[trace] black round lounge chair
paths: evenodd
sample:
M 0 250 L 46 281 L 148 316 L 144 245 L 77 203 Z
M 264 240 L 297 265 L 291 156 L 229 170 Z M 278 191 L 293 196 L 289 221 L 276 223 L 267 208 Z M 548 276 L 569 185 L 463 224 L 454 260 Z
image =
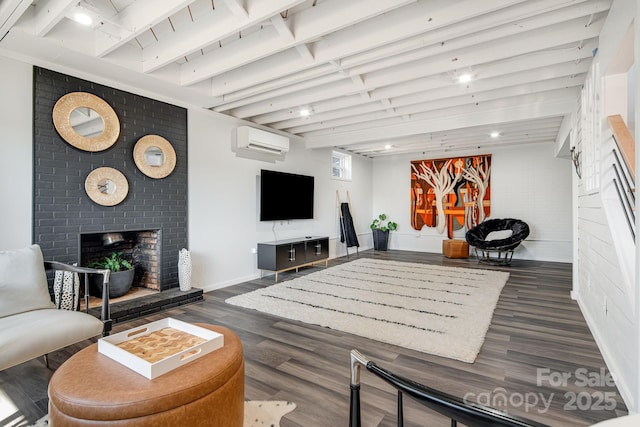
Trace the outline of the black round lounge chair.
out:
M 476 255 L 481 262 L 485 262 L 493 264 L 510 264 L 512 259 L 514 250 L 529 234 L 529 227 L 524 221 L 517 219 L 508 218 L 504 219 L 493 219 L 487 220 L 466 232 L 465 237 L 467 242 L 474 247 Z M 501 238 L 486 240 L 490 233 L 499 231 L 511 231 L 511 235 Z

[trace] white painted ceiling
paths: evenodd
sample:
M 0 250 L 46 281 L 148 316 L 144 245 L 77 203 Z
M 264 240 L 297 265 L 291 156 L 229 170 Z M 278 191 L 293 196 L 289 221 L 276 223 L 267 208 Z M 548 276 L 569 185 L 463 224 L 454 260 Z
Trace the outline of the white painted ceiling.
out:
M 554 141 L 558 137 L 563 120 L 569 120 L 598 43 L 598 35 L 612 1 L 603 0 L 157 0 L 0 0 L 0 54 L 95 81 L 118 81 L 123 87 L 155 94 L 188 105 L 198 106 L 302 137 L 307 147 L 338 147 L 372 157 L 391 154 L 480 148 L 483 152 L 494 146 Z M 94 17 L 91 27 L 83 27 L 71 18 L 81 9 Z M 456 79 L 464 73 L 472 74 L 472 81 L 462 84 Z M 312 112 L 306 118 L 299 115 L 304 107 Z M 500 132 L 499 138 L 490 138 L 490 132 Z

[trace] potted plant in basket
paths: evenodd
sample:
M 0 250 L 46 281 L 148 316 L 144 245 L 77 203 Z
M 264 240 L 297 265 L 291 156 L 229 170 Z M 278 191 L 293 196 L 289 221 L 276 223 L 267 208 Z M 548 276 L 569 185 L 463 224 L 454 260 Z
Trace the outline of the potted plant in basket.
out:
M 376 218 L 374 219 L 370 226 L 373 232 L 374 250 L 386 251 L 388 247 L 389 232 L 397 229 L 397 223 L 388 220 L 386 214 L 381 214 Z
M 135 273 L 134 267 L 128 260 L 124 259 L 122 252 L 113 252 L 107 257 L 102 258 L 101 260 L 92 262 L 88 265 L 91 268 L 111 270 L 109 284 L 109 298 L 116 298 L 127 293 L 132 285 Z M 97 297 L 102 297 L 102 275 L 95 274 L 90 277 L 90 294 Z

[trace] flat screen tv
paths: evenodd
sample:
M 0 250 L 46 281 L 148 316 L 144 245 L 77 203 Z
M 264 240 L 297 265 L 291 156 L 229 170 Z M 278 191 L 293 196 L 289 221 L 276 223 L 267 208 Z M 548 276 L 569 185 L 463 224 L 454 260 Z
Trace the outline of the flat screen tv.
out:
M 314 214 L 314 176 L 309 176 L 273 171 L 262 169 L 260 177 L 260 221 L 269 221 L 299 219 L 312 219 Z

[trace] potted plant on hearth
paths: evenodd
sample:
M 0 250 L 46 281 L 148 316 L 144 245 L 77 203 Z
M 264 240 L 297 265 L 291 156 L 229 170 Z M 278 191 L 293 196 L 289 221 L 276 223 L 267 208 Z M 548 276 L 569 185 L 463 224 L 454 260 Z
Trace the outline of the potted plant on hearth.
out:
M 388 220 L 386 214 L 381 214 L 376 218 L 374 219 L 370 226 L 373 232 L 374 250 L 386 251 L 388 247 L 389 232 L 397 229 L 397 223 Z
M 102 258 L 101 260 L 92 262 L 88 265 L 91 268 L 111 270 L 109 282 L 109 298 L 117 298 L 127 293 L 132 285 L 135 273 L 134 267 L 128 260 L 124 259 L 122 252 L 113 252 L 107 257 Z M 96 274 L 91 276 L 90 281 L 90 294 L 97 297 L 102 297 L 102 275 Z

